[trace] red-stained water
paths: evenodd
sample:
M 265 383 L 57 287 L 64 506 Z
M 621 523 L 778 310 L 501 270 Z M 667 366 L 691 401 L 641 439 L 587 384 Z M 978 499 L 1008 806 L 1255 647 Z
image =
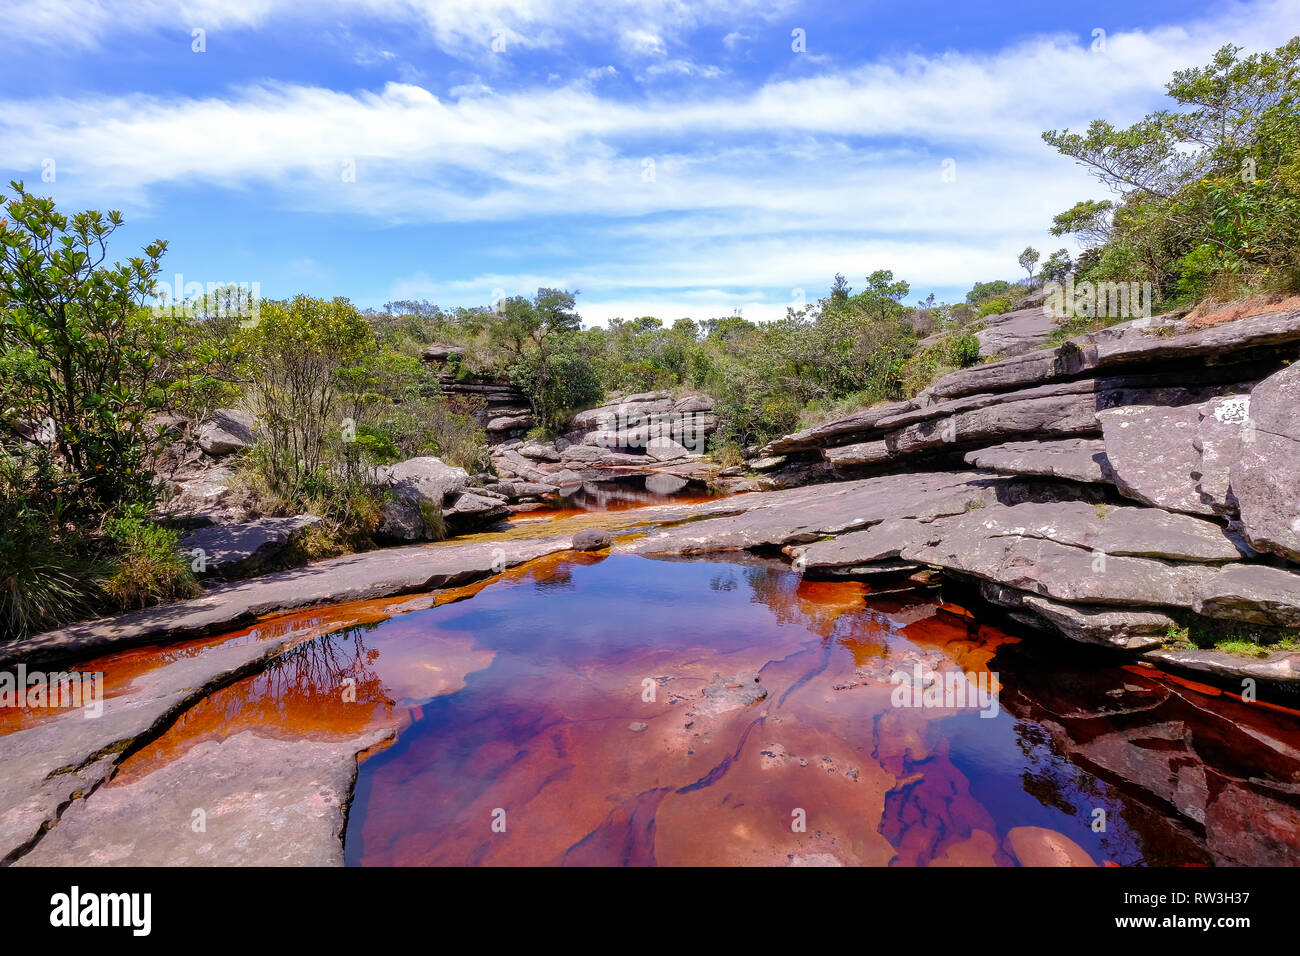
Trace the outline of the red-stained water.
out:
M 450 596 L 464 597 L 308 640 L 270 669 L 209 696 L 159 739 L 128 759 L 110 787 L 135 780 L 205 739 L 246 731 L 277 737 L 347 737 L 384 725 L 398 728 L 396 741 L 362 760 L 344 847 L 350 865 L 723 864 L 1011 865 L 1064 859 L 1101 864 L 1289 864 L 1300 844 L 1300 725 L 1293 710 L 1255 706 L 1148 668 L 1126 667 L 1035 635 L 1022 641 L 981 623 L 967 608 L 933 591 L 873 596 L 864 583 L 810 583 L 777 562 L 672 561 L 568 553 Z M 999 694 L 991 707 L 902 706 L 893 674 L 925 672 L 995 679 Z M 356 681 L 356 702 L 339 700 L 338 687 L 345 676 Z

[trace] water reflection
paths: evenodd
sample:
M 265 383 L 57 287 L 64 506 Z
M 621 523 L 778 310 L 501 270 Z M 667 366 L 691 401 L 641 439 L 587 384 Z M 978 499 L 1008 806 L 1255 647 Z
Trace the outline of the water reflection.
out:
M 1300 839 L 1300 736 L 1294 715 L 1241 703 L 1147 668 L 1127 668 L 1039 638 L 1021 641 L 990 626 L 933 589 L 879 594 L 860 582 L 807 582 L 778 562 L 670 561 L 569 554 L 544 559 L 445 603 L 312 639 L 269 669 L 211 696 L 123 768 L 127 781 L 177 757 L 198 740 L 250 730 L 272 736 L 356 735 L 382 725 L 399 729 L 395 743 L 362 762 L 344 846 L 352 864 L 730 864 L 1003 865 L 1062 861 L 1099 864 L 1288 864 Z M 893 677 L 918 670 L 998 676 L 1002 689 L 994 717 L 961 706 L 896 706 Z M 346 680 L 354 681 L 355 701 L 339 696 Z M 491 829 L 498 810 L 505 810 L 505 832 Z

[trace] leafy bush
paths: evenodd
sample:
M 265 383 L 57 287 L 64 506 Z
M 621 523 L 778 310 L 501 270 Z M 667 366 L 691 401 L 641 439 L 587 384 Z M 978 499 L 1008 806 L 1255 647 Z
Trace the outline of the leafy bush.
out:
M 201 590 L 189 566 L 178 551 L 179 532 L 140 518 L 116 518 L 106 523 L 105 532 L 114 552 L 111 559 L 111 572 L 103 584 L 103 591 L 122 607 L 144 607 L 155 603 L 193 596 Z

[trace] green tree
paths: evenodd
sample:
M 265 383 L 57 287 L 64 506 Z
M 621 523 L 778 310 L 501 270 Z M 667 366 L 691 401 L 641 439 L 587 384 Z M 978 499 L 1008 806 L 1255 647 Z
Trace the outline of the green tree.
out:
M 1031 246 L 1027 246 L 1018 257 L 1018 262 L 1021 267 L 1027 271 L 1029 281 L 1032 283 L 1035 267 L 1040 257 L 1040 253 Z
M 1062 282 L 1071 273 L 1073 266 L 1068 250 L 1061 248 L 1050 254 L 1044 262 L 1040 272 L 1041 278 L 1047 282 Z
M 345 414 L 343 399 L 365 377 L 361 367 L 374 358 L 378 350 L 375 332 L 350 301 L 341 297 L 328 300 L 299 295 L 288 301 L 263 301 L 258 323 L 248 330 L 247 398 L 262 429 L 266 452 L 263 471 L 273 490 L 295 500 L 305 480 L 321 469 L 328 435 L 341 433 Z
M 1055 217 L 1053 234 L 1075 233 L 1104 244 L 1088 269 L 1089 276 L 1154 281 L 1165 294 L 1197 296 L 1219 282 L 1248 286 L 1271 283 L 1300 288 L 1300 65 L 1300 36 L 1271 51 L 1240 57 L 1240 47 L 1225 44 L 1206 67 L 1179 70 L 1165 87 L 1175 107 L 1154 112 L 1126 129 L 1096 119 L 1084 133 L 1051 130 L 1042 134 L 1045 141 L 1086 168 L 1121 197 L 1120 202 L 1086 201 Z
M 155 369 L 165 349 L 162 329 L 142 304 L 152 291 L 166 243 L 159 239 L 125 262 L 108 262 L 108 241 L 124 220 L 119 212 L 84 211 L 69 217 L 58 212 L 52 199 L 34 196 L 19 182 L 10 183 L 14 196 L 0 200 L 0 399 L 4 421 L 25 430 L 27 441 L 15 447 L 25 452 L 37 445 L 54 455 L 60 495 L 80 512 L 100 516 L 125 504 L 151 501 L 153 480 L 147 456 L 159 433 L 150 420 L 178 386 L 158 379 Z

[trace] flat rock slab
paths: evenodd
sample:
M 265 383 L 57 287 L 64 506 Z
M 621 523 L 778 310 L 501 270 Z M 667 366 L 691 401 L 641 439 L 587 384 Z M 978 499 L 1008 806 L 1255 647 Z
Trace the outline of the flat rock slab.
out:
M 935 523 L 936 534 L 951 535 L 1040 538 L 1107 555 L 1154 557 L 1197 562 L 1239 561 L 1241 555 L 1222 527 L 1212 522 L 1155 508 L 1119 506 L 1072 501 L 1045 503 L 1028 502 L 1011 506 L 996 505 L 964 516 Z
M 495 542 L 458 542 L 387 549 L 322 561 L 306 567 L 213 587 L 196 599 L 131 612 L 108 619 L 80 623 L 38 635 L 0 648 L 0 667 L 8 667 L 20 660 L 30 662 L 84 658 L 111 647 L 137 645 L 227 631 L 264 615 L 306 607 L 398 595 L 466 583 L 568 547 L 568 536 Z
M 881 420 L 920 406 L 909 400 L 885 404 L 853 413 L 774 440 L 763 448 L 763 455 L 782 455 L 794 452 L 815 451 L 821 448 L 843 443 L 842 439 L 846 436 L 872 431 Z
M 662 528 L 618 547 L 619 551 L 644 554 L 686 554 L 810 543 L 824 537 L 867 527 L 891 517 L 932 517 L 963 512 L 975 502 L 993 502 L 1009 481 L 975 472 L 943 472 L 885 476 L 864 480 L 790 489 L 733 499 L 729 504 L 738 513 Z
M 1113 479 L 1103 440 L 1092 438 L 1072 438 L 1056 440 L 1009 442 L 980 449 L 966 454 L 966 463 L 979 468 L 1009 474 L 1045 476 L 1084 482 L 1110 483 Z
M 1115 484 L 1124 496 L 1158 507 L 1196 514 L 1215 514 L 1215 509 L 1197 491 L 1197 478 L 1201 470 L 1201 456 L 1196 446 L 1202 416 L 1197 406 L 1167 407 L 1134 405 L 1106 410 L 1099 413 L 1107 455 L 1113 470 Z
M 1113 604 L 1147 606 L 1191 607 L 1199 584 L 1218 570 L 1208 566 L 1183 564 L 1152 558 L 1107 555 L 1046 539 L 986 534 L 973 522 L 960 529 L 945 529 L 939 542 L 905 548 L 900 555 L 905 560 L 939 566 L 1071 604 Z
M 1145 652 L 1142 657 L 1157 664 L 1207 673 L 1226 678 L 1252 678 L 1258 680 L 1292 683 L 1300 681 L 1300 654 L 1289 652 L 1276 652 L 1260 658 L 1252 658 L 1220 651 L 1204 649 L 1175 650 L 1171 649 L 1158 649 Z
M 1245 564 L 1225 567 L 1203 581 L 1196 591 L 1194 609 L 1205 616 L 1282 627 L 1300 626 L 1300 574 L 1270 566 Z
M 307 528 L 320 523 L 321 519 L 313 515 L 300 515 L 293 517 L 271 517 L 243 523 L 212 525 L 191 532 L 180 539 L 179 547 L 199 574 L 254 569 L 284 549 L 294 535 Z
M 1180 626 L 1174 618 L 1160 611 L 1109 607 L 1098 605 L 1072 605 L 986 581 L 981 583 L 981 595 L 991 603 L 1007 608 L 1028 610 L 1049 624 L 1058 632 L 1073 640 L 1132 651 L 1158 647 L 1166 641 L 1169 630 Z
M 1249 420 L 1240 445 L 1238 459 L 1230 466 L 1231 482 L 1247 541 L 1258 550 L 1274 553 L 1300 563 L 1300 363 L 1296 363 L 1260 382 L 1251 393 Z
M 1057 325 L 1051 314 L 1040 304 L 1006 313 L 985 317 L 986 327 L 975 333 L 980 345 L 980 355 L 998 355 L 1015 356 L 1037 348 L 1056 330 Z
M 197 655 L 178 656 L 161 667 L 135 677 L 127 693 L 104 700 L 99 717 L 86 717 L 94 708 L 68 709 L 53 718 L 0 737 L 0 749 L 4 754 L 5 772 L 0 777 L 0 860 L 12 857 L 58 819 L 60 809 L 75 796 L 88 794 L 103 782 L 123 748 L 147 738 L 211 690 L 261 668 L 293 646 L 316 635 L 310 628 L 290 636 L 221 644 Z
M 342 866 L 345 813 L 357 772 L 357 754 L 395 735 L 392 728 L 339 741 L 277 740 L 245 731 L 221 741 L 202 741 L 176 760 L 128 784 L 103 786 L 88 799 L 75 801 L 59 822 L 17 865 L 24 866 Z M 204 810 L 204 831 L 192 830 L 193 811 Z

